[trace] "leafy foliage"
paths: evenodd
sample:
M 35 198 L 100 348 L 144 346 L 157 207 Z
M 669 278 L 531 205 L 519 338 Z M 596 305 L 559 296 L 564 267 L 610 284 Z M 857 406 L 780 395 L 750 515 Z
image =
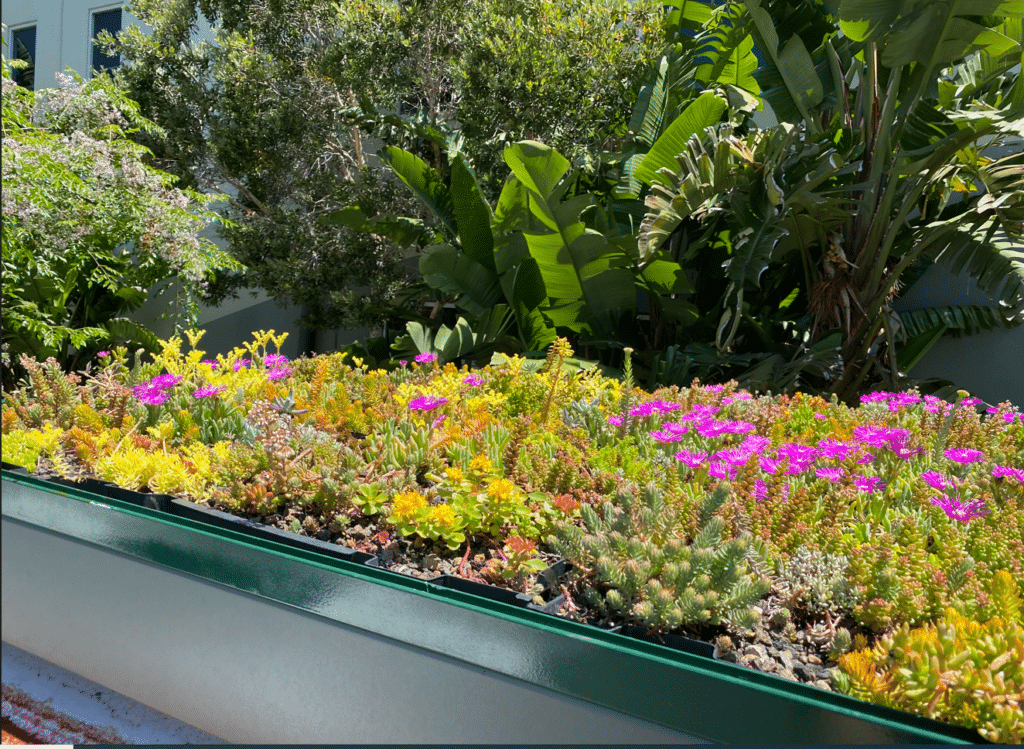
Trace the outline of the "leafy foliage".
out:
M 172 310 L 179 324 L 194 322 L 198 314 L 197 297 L 216 271 L 240 267 L 199 233 L 215 215 L 204 208 L 208 200 L 195 192 L 174 188 L 175 178 L 148 165 L 149 152 L 129 139 L 142 131 L 156 132 L 153 124 L 139 115 L 138 107 L 101 75 L 86 83 L 73 74 L 62 74 L 62 88 L 32 92 L 11 82 L 6 58 L 3 62 L 3 293 L 4 382 L 8 382 L 20 369 L 16 358 L 26 353 L 41 360 L 53 356 L 67 369 L 81 368 L 95 352 L 121 342 L 152 349 L 157 342 L 151 333 L 123 316 L 138 307 L 152 294 L 167 292 L 169 279 L 177 279 L 178 291 Z

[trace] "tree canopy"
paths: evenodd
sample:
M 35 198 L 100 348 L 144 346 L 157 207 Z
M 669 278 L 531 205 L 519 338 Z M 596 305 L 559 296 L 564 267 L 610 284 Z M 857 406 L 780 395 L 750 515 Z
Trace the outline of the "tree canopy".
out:
M 320 0 L 266 4 L 235 0 L 135 0 L 131 11 L 153 29 L 151 34 L 127 28 L 112 45 L 123 57 L 118 79 L 163 132 L 143 139 L 166 167 L 200 190 L 224 192 L 233 226 L 222 231 L 232 254 L 249 268 L 245 273 L 221 280 L 210 292 L 214 301 L 244 285 L 260 286 L 278 300 L 305 306 L 304 325 L 327 329 L 376 320 L 404 283 L 402 243 L 320 220 L 339 208 L 357 205 L 365 216 L 417 215 L 416 207 L 373 154 L 381 144 L 397 145 L 422 155 L 443 172 L 453 155 L 463 152 L 474 163 L 489 194 L 496 195 L 504 178 L 503 148 L 527 136 L 558 144 L 581 160 L 624 135 L 634 91 L 656 44 L 660 3 L 603 0 L 563 3 L 546 0 L 376 0 L 338 4 Z M 211 27 L 213 42 L 195 35 Z

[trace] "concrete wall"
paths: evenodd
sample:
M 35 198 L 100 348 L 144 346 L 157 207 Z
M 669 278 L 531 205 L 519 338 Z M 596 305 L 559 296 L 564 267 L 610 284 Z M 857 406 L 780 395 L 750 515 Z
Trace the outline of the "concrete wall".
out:
M 1020 407 L 1024 407 L 1024 325 L 1010 330 L 999 328 L 956 339 L 949 337 L 941 338 L 911 370 L 910 375 L 917 379 L 935 377 L 950 380 L 991 404 L 996 404 L 1008 400 Z M 899 311 L 949 305 L 996 306 L 977 287 L 968 275 L 957 276 L 940 266 L 933 266 L 905 296 L 895 301 L 894 308 Z

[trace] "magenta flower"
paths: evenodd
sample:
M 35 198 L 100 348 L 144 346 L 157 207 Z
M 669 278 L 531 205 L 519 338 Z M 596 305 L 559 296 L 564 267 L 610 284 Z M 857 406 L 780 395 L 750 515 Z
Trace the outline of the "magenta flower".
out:
M 925 449 L 921 446 L 911 446 L 906 438 L 900 438 L 890 442 L 890 447 L 896 456 L 901 459 L 907 460 L 925 454 Z
M 939 413 L 945 411 L 950 407 L 948 403 L 940 398 L 932 395 L 925 395 L 924 398 L 925 403 L 924 410 L 930 413 Z
M 660 443 L 665 444 L 676 442 L 682 439 L 684 435 L 667 429 L 663 429 L 649 432 L 650 436 Z
M 751 399 L 752 395 L 748 392 L 744 391 L 737 391 L 731 395 L 723 398 L 722 401 L 722 405 L 728 405 L 734 402 Z
M 933 471 L 928 471 L 920 474 L 921 479 L 932 488 L 941 491 L 946 491 L 946 482 L 944 477 L 940 473 Z
M 690 419 L 696 421 L 702 419 L 709 418 L 720 411 L 720 407 L 702 404 L 698 404 L 693 406 L 689 415 Z
M 619 416 L 612 415 L 614 416 L 609 416 L 607 420 L 609 424 L 613 425 L 618 427 L 623 425 L 623 419 Z
M 696 429 L 699 435 L 706 438 L 714 437 L 718 437 L 723 435 L 729 433 L 725 422 L 721 422 L 710 419 L 705 419 L 696 423 Z
M 137 396 L 141 402 L 147 405 L 161 405 L 167 402 L 169 396 L 166 392 L 158 390 L 150 390 L 143 393 L 137 393 Z
M 1003 415 L 1003 419 L 1007 424 L 1011 424 L 1015 421 L 1018 421 L 1024 424 L 1024 412 L 1011 412 Z
M 755 481 L 755 485 L 753 495 L 757 503 L 761 502 L 767 497 L 768 491 L 767 485 L 763 480 L 759 479 Z
M 859 475 L 852 478 L 860 491 L 871 493 L 878 491 L 883 491 L 887 487 L 880 477 L 870 476 Z
M 819 478 L 827 479 L 832 482 L 837 482 L 845 477 L 845 472 L 842 468 L 836 467 L 824 467 L 816 470 L 815 475 Z
M 740 449 L 746 452 L 760 455 L 763 451 L 770 443 L 770 438 L 759 436 L 760 435 L 748 434 L 740 445 Z
M 814 447 L 803 445 L 796 443 L 785 443 L 778 448 L 778 457 L 783 460 L 788 459 L 789 463 L 788 474 L 796 474 L 801 473 L 809 468 L 813 463 L 817 455 L 817 451 Z
M 866 451 L 856 462 L 858 464 L 865 464 L 873 462 L 875 459 L 875 455 Z
M 267 379 L 271 381 L 278 380 L 291 375 L 293 370 L 289 368 L 275 368 L 267 371 Z
M 635 407 L 629 411 L 629 415 L 637 417 L 645 417 L 655 413 L 665 413 L 682 408 L 679 404 L 669 402 L 660 400 L 653 400 Z
M 883 391 L 880 391 L 862 395 L 860 399 L 863 404 L 878 402 L 884 402 L 897 394 Z
M 922 397 L 918 394 L 913 392 L 906 392 L 894 396 L 887 404 L 890 411 L 897 413 L 901 408 L 915 404 L 922 401 Z
M 108 351 L 99 351 L 101 352 L 97 352 L 96 357 L 99 358 L 106 358 L 110 356 L 110 352 Z
M 966 502 L 962 501 L 958 492 L 955 497 L 944 496 L 940 497 L 930 497 L 929 502 L 943 510 L 950 519 L 965 523 L 975 518 L 990 514 L 990 510 L 986 508 L 983 501 L 977 499 Z
M 710 462 L 708 473 L 712 477 L 721 480 L 733 480 L 736 475 L 736 469 L 722 462 Z
M 182 381 L 183 377 L 179 375 L 175 375 L 168 373 L 155 376 L 149 383 L 151 387 L 159 389 L 165 389 L 173 387 Z
M 744 466 L 752 453 L 740 448 L 729 448 L 720 451 L 711 456 L 713 460 L 719 461 L 734 467 L 740 467 Z
M 964 399 L 961 403 L 961 408 L 968 408 L 983 404 L 984 401 L 978 398 L 974 397 L 970 397 Z
M 431 428 L 436 428 L 442 425 L 447 418 L 447 414 L 442 414 L 437 417 L 431 424 Z
M 233 371 L 237 372 L 243 368 L 251 368 L 251 362 L 247 359 L 240 359 L 233 364 Z
M 962 464 L 969 464 L 982 461 L 985 456 L 982 450 L 966 449 L 947 449 L 944 453 L 947 459 Z
M 815 413 L 813 416 L 815 420 L 820 420 L 818 421 L 826 420 L 827 416 L 824 414 L 819 413 Z
M 462 381 L 463 383 L 474 387 L 479 386 L 484 384 L 484 380 L 481 378 L 473 374 L 468 374 Z
M 875 448 L 887 446 L 893 437 L 893 432 L 902 430 L 892 430 L 886 427 L 869 424 L 858 427 L 855 427 L 853 431 L 853 438 L 858 441 Z
M 414 399 L 410 402 L 408 407 L 412 410 L 430 411 L 448 402 L 448 399 L 442 396 L 423 396 Z
M 782 461 L 778 459 L 765 456 L 759 460 L 759 466 L 764 473 L 775 474 L 782 463 Z
M 1016 478 L 1020 483 L 1024 484 L 1024 469 L 1016 469 L 1004 466 L 997 466 L 992 469 L 992 476 L 997 479 L 1008 478 Z
M 210 366 L 212 370 L 217 370 L 219 366 L 219 362 L 214 360 L 202 360 L 202 363 L 206 364 Z
M 438 360 L 438 355 L 434 353 L 425 352 L 420 354 L 416 356 L 414 360 L 418 363 L 423 364 L 434 362 Z
M 724 389 L 724 385 L 718 384 L 720 385 L 716 385 L 706 386 L 705 389 L 708 392 L 718 394 L 716 393 L 721 393 Z
M 851 454 L 859 448 L 855 445 L 853 445 L 830 438 L 820 441 L 817 446 L 820 457 L 832 460 L 844 460 Z
M 399 362 L 400 366 L 404 367 L 407 365 L 408 361 L 406 360 L 399 360 Z
M 277 354 L 269 354 L 264 357 L 264 364 L 268 367 L 280 367 L 288 363 L 288 356 Z
M 676 454 L 676 458 L 692 469 L 696 469 L 702 466 L 708 457 L 708 452 L 694 452 L 684 449 Z
M 226 386 L 215 386 L 209 385 L 195 390 L 192 394 L 194 398 L 216 397 L 220 393 L 226 390 Z

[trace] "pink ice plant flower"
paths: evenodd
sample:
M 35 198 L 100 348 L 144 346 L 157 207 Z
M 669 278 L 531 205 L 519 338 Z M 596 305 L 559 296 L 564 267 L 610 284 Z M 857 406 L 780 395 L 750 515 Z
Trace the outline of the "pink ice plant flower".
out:
M 195 390 L 192 394 L 195 399 L 210 397 L 216 397 L 220 393 L 226 390 L 226 386 L 218 386 L 208 385 Z
M 1024 484 L 1024 469 L 1016 469 L 1005 466 L 1000 466 L 998 465 L 993 467 L 992 474 L 993 477 L 998 479 L 1007 478 L 1015 478 L 1022 484 Z
M 708 453 L 701 451 L 692 451 L 685 449 L 677 453 L 675 457 L 680 461 L 692 469 L 700 468 L 708 458 Z
M 618 427 L 623 425 L 623 420 L 621 416 L 612 415 L 607 418 L 608 423 L 614 426 Z
M 819 441 L 817 448 L 820 457 L 831 460 L 844 460 L 859 449 L 857 445 L 843 442 L 830 438 Z
M 748 434 L 740 445 L 740 449 L 748 453 L 754 453 L 760 455 L 770 444 L 770 439 L 759 435 L 752 434 Z
M 965 523 L 973 519 L 990 514 L 983 501 L 978 499 L 967 501 L 962 501 L 958 492 L 955 496 L 930 497 L 929 502 L 943 510 L 950 519 Z
M 279 354 L 269 354 L 264 357 L 264 364 L 268 367 L 281 367 L 289 361 L 287 356 Z
M 871 493 L 878 491 L 883 491 L 887 487 L 880 477 L 872 476 L 859 475 L 853 477 L 854 482 L 861 491 Z
M 634 417 L 646 417 L 656 413 L 665 413 L 680 409 L 682 405 L 660 400 L 653 400 L 630 409 L 629 416 Z
M 764 473 L 775 474 L 780 466 L 781 466 L 783 461 L 781 459 L 764 456 L 759 461 L 759 466 Z
M 251 362 L 247 359 L 240 359 L 233 364 L 233 371 L 238 372 L 243 368 L 247 369 L 251 367 Z
M 1015 421 L 1019 421 L 1020 423 L 1024 424 L 1024 412 L 1011 412 L 1003 415 L 1003 419 L 1007 424 L 1011 424 Z
M 101 351 L 96 353 L 96 357 L 99 358 L 106 358 L 110 356 L 110 352 L 108 351 Z
M 824 467 L 816 470 L 815 475 L 819 478 L 826 479 L 832 482 L 837 482 L 844 478 L 846 474 L 844 469 L 837 467 Z
M 745 450 L 740 447 L 722 449 L 710 457 L 714 460 L 736 468 L 744 466 L 752 453 Z
M 201 363 L 206 364 L 210 366 L 212 370 L 217 370 L 219 366 L 219 362 L 215 360 L 202 360 Z
M 721 480 L 734 480 L 737 472 L 735 468 L 723 462 L 714 461 L 710 463 L 708 472 L 711 477 Z
M 153 378 L 147 382 L 133 388 L 133 392 L 140 401 L 148 405 L 161 405 L 169 400 L 169 395 L 166 391 L 179 383 L 183 379 L 181 376 L 168 373 L 164 373 Z
M 437 361 L 438 359 L 438 355 L 434 353 L 426 352 L 420 354 L 415 357 L 414 361 L 421 364 L 425 364 Z
M 290 368 L 275 368 L 267 371 L 267 380 L 274 381 L 291 375 L 293 370 Z
M 941 491 L 946 491 L 947 487 L 945 477 L 941 474 L 935 471 L 928 471 L 920 474 L 921 479 L 932 488 Z
M 973 449 L 966 448 L 962 449 L 947 449 L 944 454 L 947 459 L 962 464 L 970 464 L 984 460 L 985 456 L 984 451 Z
M 415 410 L 429 411 L 447 403 L 448 399 L 443 396 L 421 396 L 410 401 L 408 409 Z
M 777 453 L 779 458 L 784 460 L 789 459 L 789 466 L 787 470 L 787 474 L 796 474 L 801 473 L 808 469 L 814 462 L 817 456 L 817 450 L 813 447 L 796 443 L 783 443 L 779 448 Z
M 911 446 L 907 438 L 901 438 L 890 442 L 890 448 L 897 457 L 904 460 L 909 460 L 913 458 L 925 454 L 925 449 L 921 446 Z
M 433 428 L 437 428 L 441 426 L 447 418 L 447 414 L 442 413 L 432 422 L 431 427 Z
M 474 387 L 480 386 L 484 384 L 484 380 L 480 377 L 473 374 L 469 374 L 462 380 L 463 384 L 467 384 Z
M 660 443 L 667 444 L 680 441 L 685 435 L 672 430 L 664 429 L 649 432 L 650 436 Z
M 890 398 L 897 394 L 884 391 L 870 393 L 860 396 L 861 403 L 864 404 L 879 402 L 885 402 Z

